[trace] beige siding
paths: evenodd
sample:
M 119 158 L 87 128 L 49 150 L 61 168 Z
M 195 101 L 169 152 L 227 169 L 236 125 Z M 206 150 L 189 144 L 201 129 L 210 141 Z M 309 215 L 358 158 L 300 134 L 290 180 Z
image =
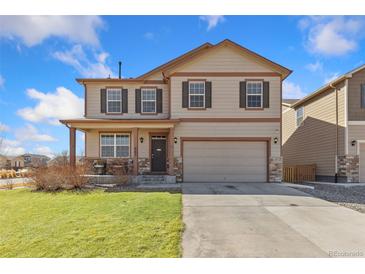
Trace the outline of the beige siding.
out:
M 206 80 L 212 82 L 212 107 L 205 110 L 193 110 L 185 108 L 182 108 L 182 82 L 191 79 L 202 79 L 202 77 L 171 77 L 171 87 L 172 93 L 171 97 L 172 111 L 172 118 L 201 117 L 223 117 L 236 118 L 273 117 L 280 118 L 280 93 L 281 83 L 279 77 L 266 77 L 256 78 L 266 81 L 270 81 L 270 107 L 262 110 L 248 110 L 239 107 L 239 82 L 247 80 L 248 78 L 236 77 L 205 77 Z M 256 79 L 254 78 L 249 76 L 249 79 Z
M 329 90 L 312 99 L 304 104 L 304 122 L 296 129 L 295 111 L 288 111 L 283 114 L 283 149 L 284 165 L 297 164 L 317 164 L 317 175 L 333 176 L 335 171 L 336 135 L 336 116 L 335 91 Z M 342 83 L 338 94 L 339 110 L 339 155 L 344 155 L 345 116 L 344 113 L 344 83 Z
M 280 138 L 280 123 L 211 123 L 199 123 L 183 122 L 178 125 L 175 129 L 175 135 L 179 140 L 181 136 L 182 137 L 269 137 L 273 138 L 275 137 Z M 276 144 L 271 143 L 271 155 L 276 157 L 280 156 L 280 139 L 279 142 Z M 174 147 L 174 152 L 175 156 L 180 156 L 180 141 Z
M 168 73 L 179 72 L 272 72 L 272 69 L 259 63 L 246 55 L 244 55 L 236 49 L 229 46 L 225 46 L 210 50 L 193 60 L 185 64 L 171 69 Z
M 87 85 L 87 118 L 110 118 L 133 119 L 151 119 L 168 118 L 168 86 L 164 84 L 165 85 L 151 85 L 129 84 L 125 84 L 121 87 L 128 90 L 128 112 L 120 115 L 109 115 L 101 112 L 100 101 L 100 91 L 102 88 L 106 88 L 106 86 L 111 86 L 113 85 L 108 85 L 96 83 L 91 83 Z M 136 89 L 146 86 L 155 86 L 159 88 L 163 89 L 163 113 L 156 115 L 142 115 L 138 113 L 135 113 L 135 89 Z
M 99 140 L 100 134 L 108 131 L 117 132 L 125 132 L 130 133 L 132 129 L 126 130 L 127 129 L 113 128 L 115 129 L 101 130 L 89 130 L 85 133 L 86 135 L 86 156 L 91 158 L 95 158 L 99 157 L 100 145 Z M 138 129 L 138 156 L 144 158 L 149 158 L 150 140 L 150 134 L 164 132 L 168 133 L 168 130 L 164 129 L 150 130 L 152 129 Z M 131 135 L 130 141 L 133 148 L 133 139 Z M 133 149 L 131 149 L 131 158 L 134 154 Z M 141 137 L 144 139 L 143 143 L 139 142 Z
M 365 108 L 361 108 L 361 93 L 360 86 L 361 84 L 365 84 L 365 69 L 364 69 L 352 75 L 354 76 L 348 80 L 348 109 L 349 115 L 348 117 L 349 121 L 364 121 L 365 119 Z
M 216 142 L 188 141 L 184 143 L 184 165 L 183 169 L 185 182 L 265 182 L 267 179 L 267 146 L 266 142 L 224 142 L 226 141 Z
M 357 142 L 355 146 L 350 145 L 353 140 L 360 141 L 365 141 L 365 125 L 349 125 L 348 128 L 348 154 L 351 155 L 357 155 L 358 144 Z

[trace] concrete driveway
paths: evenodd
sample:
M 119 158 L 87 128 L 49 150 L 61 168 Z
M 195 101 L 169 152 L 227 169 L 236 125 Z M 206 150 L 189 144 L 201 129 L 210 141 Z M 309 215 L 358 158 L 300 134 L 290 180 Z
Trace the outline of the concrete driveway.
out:
M 185 183 L 182 185 L 183 191 L 183 218 L 185 225 L 185 231 L 183 237 L 183 257 L 365 257 L 365 214 L 310 196 L 304 193 L 281 184 L 257 183 Z

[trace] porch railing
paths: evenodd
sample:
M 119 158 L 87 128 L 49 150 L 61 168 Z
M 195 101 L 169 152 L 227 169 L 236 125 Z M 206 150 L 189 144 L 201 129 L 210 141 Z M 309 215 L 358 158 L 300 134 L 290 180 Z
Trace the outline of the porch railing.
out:
M 290 165 L 284 166 L 283 171 L 283 182 L 300 183 L 306 181 L 315 181 L 316 173 L 316 167 L 315 163 L 310 165 Z

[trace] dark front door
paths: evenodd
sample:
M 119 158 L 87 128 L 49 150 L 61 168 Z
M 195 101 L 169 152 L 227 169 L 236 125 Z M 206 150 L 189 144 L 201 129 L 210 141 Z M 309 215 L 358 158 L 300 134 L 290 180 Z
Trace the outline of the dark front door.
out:
M 151 143 L 151 171 L 154 172 L 165 172 L 166 170 L 166 139 L 158 138 L 153 138 L 152 136 Z

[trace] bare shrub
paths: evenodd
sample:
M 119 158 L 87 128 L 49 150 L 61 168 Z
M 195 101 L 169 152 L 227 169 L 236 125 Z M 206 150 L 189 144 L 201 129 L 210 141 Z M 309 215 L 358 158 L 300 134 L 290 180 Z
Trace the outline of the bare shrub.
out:
M 14 187 L 14 182 L 11 180 L 6 180 L 5 185 L 5 189 L 10 190 L 12 190 Z
M 34 185 L 37 190 L 50 191 L 54 191 L 66 189 L 80 189 L 85 186 L 89 182 L 89 178 L 85 176 L 87 169 L 88 168 L 84 165 L 73 167 L 66 165 L 60 164 L 62 165 L 55 165 L 48 167 L 44 167 L 36 169 L 31 175 Z

